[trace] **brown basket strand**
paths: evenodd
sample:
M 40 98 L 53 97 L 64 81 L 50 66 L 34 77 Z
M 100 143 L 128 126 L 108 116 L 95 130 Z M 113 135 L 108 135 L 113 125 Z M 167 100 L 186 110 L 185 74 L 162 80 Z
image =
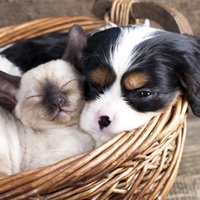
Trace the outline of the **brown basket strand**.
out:
M 188 104 L 187 99 L 180 97 L 175 104 L 166 109 L 155 117 L 147 124 L 133 131 L 120 133 L 112 139 L 106 143 L 92 151 L 69 158 L 49 166 L 0 179 L 0 199 L 4 200 L 17 199 L 29 199 L 33 198 L 38 199 L 42 198 L 46 199 L 59 200 L 65 199 L 72 200 L 106 200 L 123 199 L 127 200 L 134 199 L 154 199 L 160 196 L 165 197 L 172 185 L 175 179 L 180 161 L 186 133 L 186 120 Z M 129 0 L 114 0 L 112 5 L 111 12 L 105 14 L 105 19 L 110 20 L 115 23 L 125 25 L 134 20 L 133 17 L 140 18 L 147 18 L 156 22 L 161 25 L 164 29 L 182 33 L 192 34 L 189 24 L 182 14 L 175 10 L 159 4 L 148 2 Z M 14 25 L 0 29 L 0 46 L 4 46 L 23 39 L 31 38 L 57 32 L 67 32 L 72 24 L 80 24 L 87 31 L 93 31 L 106 24 L 104 21 L 94 17 L 84 16 L 68 17 L 64 17 L 40 19 L 18 25 Z
M 193 32 L 190 25 L 188 21 L 182 13 L 173 8 L 166 6 L 162 4 L 151 2 L 147 2 L 143 0 L 113 0 L 112 7 L 110 13 L 110 21 L 111 21 L 117 24 L 123 25 L 127 25 L 131 22 L 129 21 L 134 21 L 137 19 L 148 19 L 157 23 L 164 29 L 170 31 L 179 33 L 183 33 L 191 35 L 193 35 Z
M 161 191 L 161 196 L 166 197 L 166 195 L 167 195 L 175 180 L 178 170 L 179 165 L 181 160 L 181 156 L 178 156 L 177 154 L 177 160 L 175 168 L 172 171 L 171 176 L 166 186 L 164 187 L 162 193 Z M 184 127 L 182 137 L 183 137 L 181 142 L 181 138 L 180 137 L 178 142 L 180 143 L 180 151 L 177 153 L 180 155 L 182 155 L 184 144 L 182 141 L 185 141 L 187 127 L 186 129 L 186 120 L 184 123 Z
M 115 22 L 117 24 L 124 25 L 128 25 L 129 23 L 129 17 L 132 4 L 136 1 L 134 0 L 115 0 L 112 5 L 112 8 L 110 16 L 111 16 L 111 21 Z
M 52 18 L 48 18 L 40 19 L 26 23 L 22 24 L 23 25 L 12 26 L 5 28 L 4 27 L 2 31 L 0 31 L 0 42 L 1 46 L 2 46 L 15 42 L 19 40 L 31 38 L 55 32 L 67 32 L 72 25 L 74 24 L 78 24 L 82 26 L 86 31 L 89 31 L 94 30 L 105 25 L 105 22 L 101 20 L 97 19 L 93 17 L 81 16 L 72 17 L 64 16 L 65 17 Z
M 177 142 L 177 146 L 176 150 L 174 154 L 174 158 L 169 168 L 166 172 L 164 176 L 163 175 L 163 180 L 161 180 L 156 189 L 152 194 L 150 197 L 151 199 L 151 196 L 158 194 L 158 192 L 161 186 L 163 187 L 164 183 L 166 183 L 165 189 L 164 191 L 163 189 L 163 196 L 167 196 L 166 195 L 167 190 L 169 190 L 169 186 L 171 185 L 173 179 L 174 181 L 175 177 L 175 174 L 176 176 L 178 166 L 179 166 L 181 155 L 183 149 L 183 145 L 182 141 L 186 140 L 185 139 L 185 128 L 182 133 L 183 134 L 179 134 L 181 133 L 181 129 L 180 128 L 178 132 L 177 130 L 178 140 L 175 142 Z M 171 177 L 172 180 L 170 180 L 170 175 Z M 166 182 L 167 178 L 169 180 Z

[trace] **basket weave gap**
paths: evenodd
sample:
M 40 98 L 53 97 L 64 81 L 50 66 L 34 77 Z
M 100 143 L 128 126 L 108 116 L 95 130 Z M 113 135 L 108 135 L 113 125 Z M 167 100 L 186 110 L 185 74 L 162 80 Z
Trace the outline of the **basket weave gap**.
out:
M 168 122 L 169 118 L 171 115 L 170 110 L 164 113 L 165 114 L 160 115 L 158 120 L 160 120 L 159 126 L 154 126 L 154 129 L 152 130 L 150 135 L 148 135 L 150 136 L 144 139 L 146 140 L 142 141 L 142 145 L 140 146 L 136 149 L 135 149 L 133 154 L 131 155 L 133 156 L 137 155 L 140 152 L 146 149 L 155 142 L 156 141 L 154 141 L 163 129 L 167 122 Z M 129 150 L 132 151 L 132 149 Z
M 115 194 L 115 189 L 118 183 L 117 183 L 115 184 L 111 187 L 111 188 L 104 192 L 103 191 L 100 197 L 99 195 L 99 200 L 104 200 L 109 199 L 110 195 L 114 192 Z M 116 194 L 120 194 L 122 193 L 118 193 Z
M 145 174 L 145 172 L 148 170 L 144 167 L 145 168 L 141 169 L 140 173 L 139 173 L 136 181 L 131 184 L 129 189 L 125 197 L 124 196 L 124 200 L 129 200 L 134 194 L 143 178 L 144 178 Z
M 154 183 L 155 180 L 159 177 L 162 170 L 163 170 L 164 162 L 165 164 L 165 159 L 167 155 L 167 149 L 166 149 L 162 152 L 160 166 L 157 165 L 156 168 L 157 166 L 157 170 L 154 170 L 154 172 L 152 176 L 150 177 L 152 178 L 147 179 L 148 182 L 147 183 L 143 189 L 141 191 L 139 195 L 139 198 L 141 198 L 146 194 L 149 189 L 149 188 L 153 187 L 153 186 L 157 181 Z
M 157 141 L 163 138 L 164 136 L 165 138 L 166 133 L 169 133 L 173 128 L 174 130 L 174 126 L 175 128 L 177 124 L 181 123 L 183 122 L 178 120 L 180 119 L 185 120 L 184 114 L 185 114 L 188 107 L 188 104 L 186 100 L 179 99 L 177 103 L 173 108 L 172 113 L 173 111 L 173 116 L 172 114 L 169 122 L 165 127 L 160 134 L 156 139 L 156 141 Z
M 95 195 L 100 192 L 106 191 L 107 189 L 111 187 L 115 184 L 118 183 L 121 178 L 126 175 L 130 172 L 130 169 L 127 169 L 127 170 L 123 172 L 119 175 L 114 178 L 115 179 L 107 180 L 106 178 L 105 182 L 104 182 L 96 188 L 95 189 L 97 190 L 94 190 L 94 188 L 91 188 L 90 192 L 88 194 L 88 190 L 86 193 L 82 192 L 81 195 L 82 195 L 81 198 L 83 198 L 85 194 L 88 197 L 86 198 L 91 198 Z M 79 193 L 78 195 L 70 196 L 71 197 L 63 195 L 62 198 L 70 198 L 70 200 L 73 199 L 79 199 L 80 197 Z
M 61 191 L 56 192 L 52 195 L 47 195 L 50 197 L 47 199 L 78 199 L 88 197 L 88 195 L 93 194 L 95 194 L 95 191 L 99 191 L 97 190 L 108 180 L 101 180 L 101 181 L 88 184 L 89 185 L 84 185 L 81 187 L 73 187 L 69 192 L 65 189 L 59 190 Z
M 177 147 L 174 153 L 172 162 L 171 163 L 169 167 L 166 171 L 164 175 L 161 180 L 160 180 L 158 185 L 157 187 L 151 195 L 150 198 L 155 199 L 157 197 L 161 187 L 162 187 L 162 186 L 164 182 L 169 182 L 169 178 L 171 174 L 172 170 L 174 167 L 176 163 L 176 161 L 181 149 L 181 142 L 182 136 L 180 133 L 177 138 Z M 168 178 L 168 181 L 167 180 Z
M 185 143 L 180 141 L 185 141 L 186 133 L 186 121 L 184 121 L 184 125 L 182 129 L 182 134 L 179 134 L 177 138 L 177 142 L 176 140 L 177 145 L 180 145 L 179 156 L 177 154 L 177 160 L 174 170 L 173 170 L 169 179 L 169 180 L 166 185 L 168 187 L 164 187 L 162 192 L 161 192 L 163 197 L 165 197 L 172 185 L 175 179 L 176 175 L 178 171 L 177 169 L 178 169 L 181 159 L 181 155 L 180 157 L 181 153 L 182 155 L 184 144 Z M 186 103 L 187 105 L 187 102 Z

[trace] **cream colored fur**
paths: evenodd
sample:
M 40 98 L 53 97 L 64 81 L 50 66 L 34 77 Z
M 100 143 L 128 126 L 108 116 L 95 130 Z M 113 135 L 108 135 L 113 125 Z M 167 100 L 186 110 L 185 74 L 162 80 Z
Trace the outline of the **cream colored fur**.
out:
M 78 82 L 76 81 L 77 77 L 76 73 L 72 70 L 72 66 L 64 61 L 60 60 L 56 60 L 47 63 L 29 71 L 22 76 L 20 89 L 19 89 L 17 97 L 18 102 L 15 111 L 15 115 L 1 108 L 0 109 L 0 176 L 4 176 L 52 164 L 63 159 L 77 154 L 91 150 L 94 146 L 94 143 L 90 136 L 79 129 L 78 125 L 80 112 L 83 105 L 83 101 Z M 73 111 L 61 115 L 52 120 L 50 114 L 47 114 L 41 103 L 42 93 L 41 87 L 45 84 L 45 81 L 50 81 L 66 92 L 72 103 L 66 109 Z M 67 82 L 71 83 L 66 85 Z

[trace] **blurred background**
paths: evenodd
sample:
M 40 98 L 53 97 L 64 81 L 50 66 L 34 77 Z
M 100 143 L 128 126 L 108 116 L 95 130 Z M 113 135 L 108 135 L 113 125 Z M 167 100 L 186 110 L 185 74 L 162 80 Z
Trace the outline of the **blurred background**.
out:
M 77 1 L 73 0 L 0 0 L 0 27 L 3 27 L 14 24 L 18 24 L 32 20 L 45 17 L 52 17 L 70 15 L 92 15 L 91 11 L 95 0 L 81 0 Z M 198 119 L 191 114 L 189 115 L 188 122 L 188 129 L 187 136 L 182 159 L 180 166 L 178 175 L 175 183 L 167 199 L 170 200 L 200 200 L 200 119 Z M 152 1 L 161 3 L 175 8 L 181 12 L 188 20 L 196 36 L 200 36 L 200 0 L 150 0 Z
M 92 15 L 91 12 L 95 0 L 77 0 L 79 1 L 71 0 L 0 0 L 0 27 L 8 26 L 8 25 L 21 23 L 35 19 L 46 17 L 51 17 L 69 15 Z M 152 1 L 161 3 L 166 4 L 175 8 L 182 12 L 188 19 L 192 27 L 195 34 L 200 36 L 200 0 L 142 0 L 145 1 Z

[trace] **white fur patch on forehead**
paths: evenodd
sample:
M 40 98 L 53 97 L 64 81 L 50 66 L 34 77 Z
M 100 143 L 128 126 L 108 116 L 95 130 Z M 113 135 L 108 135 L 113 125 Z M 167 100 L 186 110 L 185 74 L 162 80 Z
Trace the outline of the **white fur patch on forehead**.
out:
M 121 29 L 121 33 L 116 43 L 117 44 L 113 44 L 114 50 L 110 52 L 110 65 L 112 66 L 116 73 L 118 77 L 123 75 L 126 70 L 130 67 L 131 60 L 133 59 L 133 51 L 136 46 L 142 42 L 150 38 L 152 38 L 157 29 L 145 27 L 143 26 L 133 26 L 129 27 L 122 27 Z

